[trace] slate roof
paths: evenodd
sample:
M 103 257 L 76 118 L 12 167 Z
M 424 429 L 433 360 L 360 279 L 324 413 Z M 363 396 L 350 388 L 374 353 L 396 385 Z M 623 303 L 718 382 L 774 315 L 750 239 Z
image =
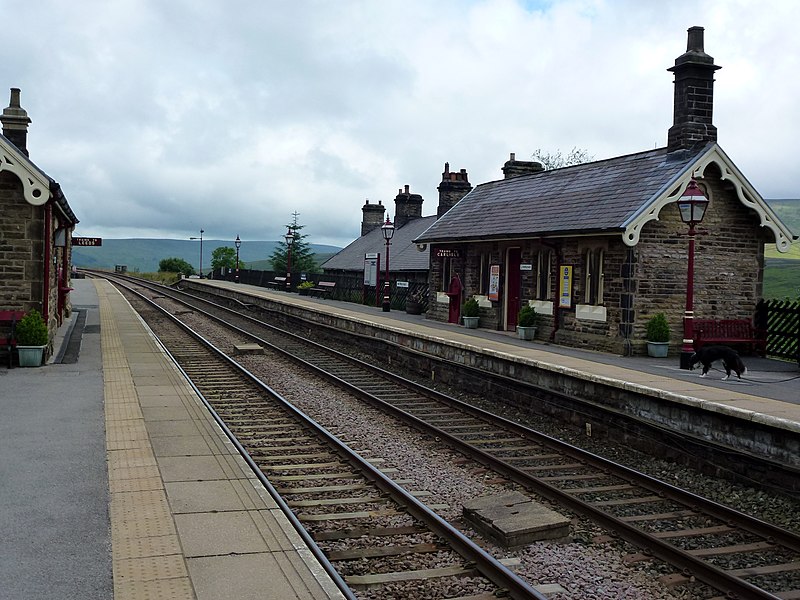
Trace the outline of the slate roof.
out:
M 415 242 L 449 242 L 473 240 L 504 239 L 545 235 L 565 235 L 581 233 L 623 232 L 626 224 L 658 197 L 675 181 L 709 148 L 711 144 L 694 153 L 674 152 L 669 155 L 664 148 L 507 179 L 481 184 L 468 194 L 417 238 Z
M 429 267 L 429 247 L 420 253 L 412 241 L 430 226 L 437 219 L 436 215 L 412 219 L 396 230 L 391 241 L 390 252 L 390 271 L 426 271 Z M 321 265 L 323 270 L 352 270 L 363 271 L 365 253 L 379 253 L 383 258 L 386 247 L 380 226 L 357 239 Z M 382 262 L 381 269 L 386 266 Z

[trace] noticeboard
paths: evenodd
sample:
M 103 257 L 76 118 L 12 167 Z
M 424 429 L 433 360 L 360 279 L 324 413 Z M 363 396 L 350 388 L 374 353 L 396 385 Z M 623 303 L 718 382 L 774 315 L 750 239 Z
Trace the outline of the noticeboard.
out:
M 568 265 L 562 265 L 559 270 L 559 308 L 571 308 L 572 286 L 572 271 L 573 267 Z
M 491 301 L 496 301 L 499 299 L 500 277 L 500 264 L 495 264 L 490 266 L 489 277 L 489 288 L 488 299 Z

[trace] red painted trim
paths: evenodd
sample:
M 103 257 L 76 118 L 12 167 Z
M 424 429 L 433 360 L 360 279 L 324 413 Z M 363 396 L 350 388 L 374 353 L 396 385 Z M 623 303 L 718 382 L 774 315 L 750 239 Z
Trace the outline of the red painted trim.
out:
M 49 309 L 50 276 L 51 270 L 52 235 L 51 234 L 52 212 L 52 199 L 45 204 L 44 231 L 43 241 L 44 245 L 43 286 L 42 313 L 49 327 L 50 318 Z

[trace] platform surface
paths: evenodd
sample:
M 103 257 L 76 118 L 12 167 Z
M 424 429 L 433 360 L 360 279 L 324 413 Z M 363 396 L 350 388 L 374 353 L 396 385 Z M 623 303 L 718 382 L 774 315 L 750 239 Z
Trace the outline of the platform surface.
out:
M 73 316 L 58 332 L 56 359 L 68 361 L 37 368 L 0 369 L 0 482 L 0 539 L 4 540 L 0 560 L 0 599 L 196 599 L 322 599 L 343 597 L 300 537 L 180 373 L 124 298 L 107 281 L 75 280 L 72 296 Z M 79 352 L 64 349 L 81 312 L 85 321 Z

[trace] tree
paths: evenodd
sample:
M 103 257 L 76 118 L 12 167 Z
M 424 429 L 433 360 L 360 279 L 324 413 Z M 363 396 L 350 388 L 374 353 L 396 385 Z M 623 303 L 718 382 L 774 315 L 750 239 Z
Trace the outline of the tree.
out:
M 213 250 L 211 260 L 211 264 L 212 270 L 216 270 L 222 268 L 234 269 L 236 266 L 236 252 L 234 248 L 221 246 Z
M 194 273 L 195 271 L 194 267 L 182 258 L 172 257 L 163 259 L 159 263 L 159 272 L 181 273 L 188 277 Z
M 547 152 L 541 149 L 536 149 L 532 155 L 532 159 L 543 164 L 546 170 L 550 170 L 589 162 L 595 159 L 593 155 L 590 156 L 586 150 L 580 149 L 574 147 L 565 156 L 559 149 L 554 152 Z
M 292 272 L 299 273 L 314 273 L 319 271 L 310 244 L 304 240 L 309 236 L 298 233 L 305 227 L 298 223 L 299 212 L 293 214 L 293 222 L 287 225 L 287 229 L 293 232 L 294 240 L 292 244 L 291 255 L 291 266 Z M 282 238 L 270 257 L 274 272 L 283 273 L 287 272 L 287 261 L 288 247 L 284 238 Z

